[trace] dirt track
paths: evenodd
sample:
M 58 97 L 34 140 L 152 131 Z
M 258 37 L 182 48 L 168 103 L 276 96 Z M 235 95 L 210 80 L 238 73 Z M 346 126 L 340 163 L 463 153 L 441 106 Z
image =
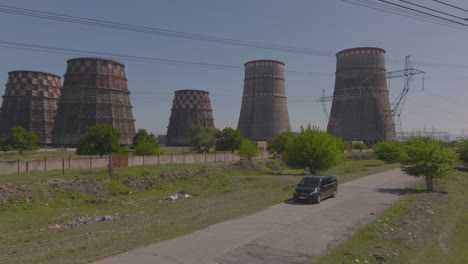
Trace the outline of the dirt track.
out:
M 354 181 L 339 185 L 338 197 L 334 199 L 326 199 L 320 205 L 310 204 L 297 204 L 290 201 L 286 201 L 254 214 L 223 222 L 181 237 L 153 244 L 102 260 L 96 263 L 103 264 L 114 263 L 147 263 L 170 264 L 192 263 L 196 264 L 211 263 L 227 264 L 236 263 L 302 263 L 308 260 L 302 254 L 318 256 L 323 254 L 348 237 L 358 228 L 369 222 L 378 214 L 394 202 L 411 187 L 421 181 L 417 178 L 405 175 L 398 169 L 395 169 L 365 177 Z

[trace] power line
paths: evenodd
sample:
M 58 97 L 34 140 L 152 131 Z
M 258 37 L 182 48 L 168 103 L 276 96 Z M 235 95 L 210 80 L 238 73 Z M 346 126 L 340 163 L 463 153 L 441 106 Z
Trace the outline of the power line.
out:
M 406 9 L 419 13 L 427 15 L 433 17 L 456 24 L 464 26 L 468 26 L 468 24 L 463 23 L 450 19 L 436 15 L 423 11 L 412 8 L 402 5 L 394 3 L 384 0 L 378 0 L 378 1 L 392 5 L 402 8 Z M 401 1 L 403 0 L 399 0 Z
M 404 0 L 399 0 L 402 2 L 415 6 L 428 10 L 441 14 L 451 17 L 463 20 L 465 20 L 465 18 L 464 18 L 447 13 L 442 11 L 431 8 L 414 3 Z
M 432 0 L 435 2 L 451 7 L 457 9 L 467 12 L 468 12 L 468 10 L 463 8 L 458 7 L 444 2 L 436 0 Z
M 101 56 L 106 58 L 140 62 L 161 64 L 193 67 L 200 68 L 205 68 L 222 70 L 244 71 L 243 67 L 231 65 L 196 62 L 175 60 L 159 58 L 138 56 L 122 54 L 103 52 L 81 50 L 47 46 L 23 43 L 3 41 L 0 40 L 0 47 L 42 52 L 61 54 L 79 56 Z M 295 71 L 285 71 L 286 73 L 294 75 L 313 76 L 333 76 L 334 73 L 315 72 Z
M 201 41 L 229 45 L 274 50 L 286 52 L 313 55 L 331 57 L 336 56 L 333 52 L 308 49 L 279 45 L 250 41 L 238 40 L 227 38 L 222 38 L 213 36 L 189 33 L 164 29 L 116 22 L 61 14 L 17 7 L 5 5 L 0 5 L 0 12 L 37 18 L 70 23 L 86 25 L 119 30 L 157 35 Z

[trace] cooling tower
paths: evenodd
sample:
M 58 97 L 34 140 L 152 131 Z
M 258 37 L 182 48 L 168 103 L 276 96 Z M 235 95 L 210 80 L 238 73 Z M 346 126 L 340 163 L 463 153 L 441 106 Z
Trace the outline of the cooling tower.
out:
M 72 146 L 76 145 L 76 141 L 85 133 L 87 127 L 102 124 L 107 124 L 119 130 L 121 134 L 120 144 L 128 146 L 132 144 L 132 139 L 135 134 L 134 122 L 127 83 L 123 64 L 111 60 L 95 58 L 76 58 L 67 61 L 67 70 L 64 76 L 64 82 L 62 90 L 62 95 L 58 107 L 58 111 L 53 134 L 53 141 L 54 145 Z
M 0 138 L 4 139 L 9 137 L 12 128 L 18 126 L 22 126 L 29 131 L 33 131 L 41 139 L 40 143 L 44 145 L 52 143 L 52 131 L 57 111 L 57 103 L 60 97 L 60 89 L 61 85 L 59 76 L 48 73 L 32 71 L 13 71 L 9 73 L 9 77 L 4 94 L 2 106 L 0 114 Z
M 190 131 L 193 126 L 209 127 L 214 128 L 214 121 L 208 92 L 199 90 L 180 90 L 175 92 L 168 129 L 167 136 L 167 146 L 179 146 L 190 145 Z
M 340 137 L 346 141 L 362 141 L 369 146 L 387 139 L 390 140 L 395 140 L 395 127 L 389 101 L 389 96 L 386 81 L 385 55 L 385 50 L 378 48 L 371 48 L 365 47 L 344 50 L 336 54 L 337 59 L 336 78 L 331 111 L 327 131 L 335 136 Z
M 258 60 L 245 63 L 245 74 L 244 87 L 241 110 L 238 125 L 241 135 L 255 141 L 265 141 L 283 132 L 290 131 L 290 124 L 287 107 L 284 79 L 284 63 L 272 60 Z

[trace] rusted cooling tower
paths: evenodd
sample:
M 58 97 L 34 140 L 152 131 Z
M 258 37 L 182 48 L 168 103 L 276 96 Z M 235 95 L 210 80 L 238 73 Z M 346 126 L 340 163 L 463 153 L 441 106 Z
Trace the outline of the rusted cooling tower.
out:
M 346 141 L 362 141 L 369 146 L 386 139 L 391 140 L 395 140 L 395 127 L 391 111 L 389 100 L 389 96 L 386 82 L 385 53 L 385 49 L 364 47 L 344 50 L 336 54 L 337 58 L 336 78 L 330 117 L 327 130 L 329 133 L 342 138 Z
M 242 103 L 238 125 L 241 135 L 255 141 L 265 141 L 283 132 L 290 131 L 290 124 L 287 107 L 284 79 L 284 63 L 272 60 L 258 60 L 245 63 L 245 75 L 243 96 Z
M 61 98 L 59 103 L 57 116 L 53 134 L 53 143 L 57 145 L 72 146 L 76 144 L 77 139 L 81 137 L 89 126 L 104 124 L 108 124 L 119 130 L 121 134 L 121 138 L 120 143 L 124 145 L 132 145 L 132 139 L 135 134 L 134 122 L 127 83 L 123 64 L 111 60 L 95 58 L 76 58 L 67 61 L 68 67 L 65 75 Z
M 60 89 L 61 85 L 59 76 L 48 73 L 32 71 L 13 71 L 9 73 L 9 77 L 4 94 L 2 106 L 0 114 L 0 138 L 8 138 L 12 127 L 22 126 L 26 129 L 33 132 L 41 138 L 41 144 L 48 144 L 52 143 L 52 131 L 57 111 L 57 103 L 60 97 Z
M 208 92 L 199 90 L 180 90 L 175 92 L 168 129 L 167 136 L 167 146 L 182 146 L 190 144 L 190 129 L 194 126 L 210 127 L 214 129 L 214 121 Z

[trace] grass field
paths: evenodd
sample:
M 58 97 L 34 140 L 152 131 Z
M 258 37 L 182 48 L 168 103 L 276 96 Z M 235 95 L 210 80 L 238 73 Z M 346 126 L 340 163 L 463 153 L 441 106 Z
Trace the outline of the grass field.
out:
M 468 263 L 468 168 L 459 166 L 447 180 L 440 180 L 435 183 L 436 192 L 430 193 L 425 192 L 425 186 L 421 186 L 408 194 L 378 217 L 375 221 L 359 230 L 356 234 L 333 250 L 326 256 L 313 263 L 320 264 L 344 263 L 342 264 L 361 263 L 428 264 L 461 264 Z
M 249 167 L 235 166 L 230 163 L 220 163 L 204 165 L 165 165 L 124 168 L 116 169 L 114 174 L 108 175 L 104 169 L 67 171 L 63 177 L 59 171 L 1 175 L 0 180 L 0 191 L 9 196 L 0 207 L 0 263 L 80 263 L 94 260 L 150 243 L 170 238 L 196 230 L 224 220 L 254 212 L 291 198 L 292 190 L 306 171 L 287 169 L 280 164 L 269 161 L 257 162 L 262 171 L 245 171 Z M 375 160 L 358 160 L 345 162 L 327 173 L 337 174 L 340 182 L 345 182 L 350 180 L 394 167 Z M 112 215 L 115 220 L 56 229 L 48 228 L 49 225 L 62 225 L 84 215 L 93 216 Z M 162 197 L 177 191 L 182 191 L 194 197 L 172 201 L 161 200 Z

